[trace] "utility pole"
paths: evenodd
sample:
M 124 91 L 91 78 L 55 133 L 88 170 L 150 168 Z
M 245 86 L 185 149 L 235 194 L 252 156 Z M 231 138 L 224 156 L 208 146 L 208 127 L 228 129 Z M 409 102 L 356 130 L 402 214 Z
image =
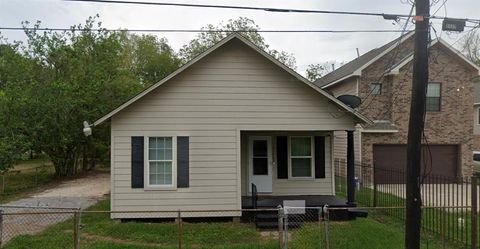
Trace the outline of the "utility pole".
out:
M 422 135 L 424 127 L 424 120 L 426 96 L 426 92 L 428 81 L 428 49 L 430 4 L 428 0 L 416 0 L 415 31 L 413 71 L 411 102 L 407 147 L 407 168 L 406 191 L 406 222 L 405 245 L 407 249 L 420 249 L 421 211 L 421 194 L 420 190 L 421 178 L 421 147 Z

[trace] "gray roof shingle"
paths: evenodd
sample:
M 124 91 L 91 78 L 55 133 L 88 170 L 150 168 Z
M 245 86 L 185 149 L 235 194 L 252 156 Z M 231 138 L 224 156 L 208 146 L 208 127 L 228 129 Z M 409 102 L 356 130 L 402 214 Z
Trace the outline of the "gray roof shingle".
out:
M 315 81 L 314 84 L 320 87 L 322 87 L 330 83 L 338 80 L 352 74 L 357 70 L 394 45 L 402 38 L 409 34 L 409 33 L 406 34 L 378 48 L 373 49 L 357 58 L 345 64 L 336 70 L 331 72 L 330 73 Z

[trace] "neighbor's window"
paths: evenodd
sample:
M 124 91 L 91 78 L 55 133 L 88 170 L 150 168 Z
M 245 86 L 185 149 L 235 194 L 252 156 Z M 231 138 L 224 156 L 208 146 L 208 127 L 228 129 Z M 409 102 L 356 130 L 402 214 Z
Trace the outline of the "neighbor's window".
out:
M 291 173 L 291 177 L 313 177 L 313 166 L 312 168 L 313 161 L 312 150 L 313 152 L 312 137 L 295 137 L 291 136 L 290 139 L 290 159 Z
M 435 112 L 437 112 L 441 110 L 441 84 L 439 83 L 428 83 L 426 97 L 426 111 Z
M 171 186 L 173 183 L 173 168 L 174 164 L 173 159 L 173 137 L 149 137 L 148 144 L 148 160 L 149 185 L 158 186 Z
M 370 85 L 370 89 L 371 95 L 380 95 L 382 90 L 382 85 L 379 83 L 371 83 Z
M 477 124 L 480 124 L 480 108 L 477 108 Z

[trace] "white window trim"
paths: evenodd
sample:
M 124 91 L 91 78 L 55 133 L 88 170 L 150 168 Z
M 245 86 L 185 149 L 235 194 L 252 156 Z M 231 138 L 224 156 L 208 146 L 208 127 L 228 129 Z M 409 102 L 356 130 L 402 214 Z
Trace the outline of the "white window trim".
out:
M 144 143 L 144 154 L 145 158 L 144 163 L 144 190 L 176 190 L 177 188 L 177 150 L 177 137 L 170 135 L 152 135 L 150 136 L 146 136 Z M 172 139 L 172 185 L 164 185 L 150 184 L 150 170 L 149 149 L 149 142 L 150 138 L 154 138 L 155 137 L 171 137 Z
M 288 179 L 291 180 L 315 180 L 315 153 L 315 148 L 314 137 L 312 136 L 288 136 L 288 146 L 287 144 L 288 150 Z M 297 137 L 306 137 L 310 138 L 311 144 L 311 156 L 304 156 L 302 157 L 298 156 L 293 157 L 295 158 L 311 158 L 311 176 L 309 177 L 296 177 L 292 176 L 292 168 L 291 143 L 291 139 L 292 137 L 296 138 Z

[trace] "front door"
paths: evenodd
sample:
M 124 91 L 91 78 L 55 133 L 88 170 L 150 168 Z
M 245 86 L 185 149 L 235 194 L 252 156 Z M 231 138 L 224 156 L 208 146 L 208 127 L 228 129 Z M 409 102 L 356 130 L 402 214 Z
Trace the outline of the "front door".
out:
M 267 136 L 253 136 L 249 138 L 249 171 L 250 183 L 255 184 L 259 193 L 272 193 L 272 148 L 271 137 Z M 249 184 L 249 189 L 251 193 L 251 184 Z

